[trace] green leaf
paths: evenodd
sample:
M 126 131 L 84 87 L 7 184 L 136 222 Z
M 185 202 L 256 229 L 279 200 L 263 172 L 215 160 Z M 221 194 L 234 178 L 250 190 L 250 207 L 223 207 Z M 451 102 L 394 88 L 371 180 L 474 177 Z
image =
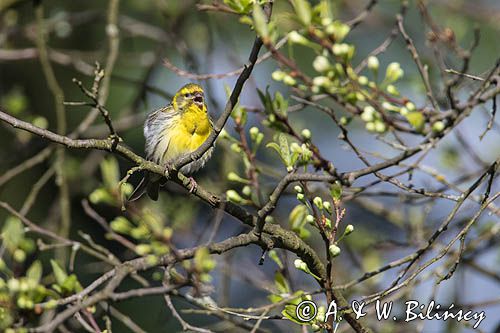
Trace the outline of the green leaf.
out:
M 281 153 L 280 147 L 277 143 L 273 142 L 271 142 L 266 145 L 267 148 L 270 148 L 274 149 L 281 157 L 281 155 L 280 151 Z
M 42 275 L 42 265 L 40 261 L 36 259 L 27 271 L 26 276 L 29 280 L 33 281 L 38 284 L 40 282 Z
M 278 139 L 279 139 L 280 151 L 282 158 L 285 163 L 286 167 L 291 166 L 291 160 L 289 147 L 287 139 L 285 134 L 281 133 L 280 132 Z
M 280 269 L 283 269 L 284 267 L 284 266 L 281 260 L 278 255 L 277 251 L 276 250 L 272 250 L 268 252 L 268 256 L 277 264 Z
M 282 297 L 278 295 L 272 294 L 267 296 L 269 300 L 273 303 L 277 303 L 283 300 L 283 297 Z
M 55 278 L 58 285 L 62 286 L 67 278 L 68 278 L 68 275 L 66 273 L 59 265 L 55 260 L 51 259 L 50 261 Z
M 111 220 L 110 226 L 113 231 L 124 234 L 128 234 L 130 231 L 134 226 L 128 219 L 122 216 L 117 216 L 112 222 Z
M 281 314 L 285 317 L 291 321 L 300 325 L 305 325 L 309 323 L 302 322 L 297 318 L 296 317 L 296 310 L 297 306 L 296 305 L 288 304 L 290 305 L 286 305 L 284 310 L 282 310 Z
M 303 25 L 308 26 L 311 24 L 312 17 L 312 13 L 311 6 L 307 0 L 293 0 L 292 2 L 296 13 L 299 19 Z
M 273 102 L 271 96 L 269 92 L 269 86 L 267 86 L 266 89 L 265 93 L 259 89 L 257 89 L 258 94 L 261 101 L 267 114 L 272 113 L 273 113 L 274 109 L 273 108 Z
M 104 159 L 100 165 L 102 175 L 104 184 L 108 189 L 115 189 L 118 184 L 120 180 L 119 167 L 117 160 L 113 156 L 108 158 Z
M 330 191 L 332 198 L 339 201 L 342 195 L 342 185 L 340 184 L 341 183 L 337 181 L 331 186 Z
M 283 96 L 280 92 L 276 92 L 275 95 L 274 104 L 273 102 L 274 109 L 278 114 L 279 112 L 282 116 L 286 116 L 288 111 L 288 102 Z
M 2 237 L 4 246 L 11 252 L 14 252 L 18 247 L 20 243 L 24 237 L 24 232 L 23 225 L 20 219 L 12 216 L 9 216 L 6 220 L 5 224 L 2 230 Z
M 18 116 L 25 111 L 28 106 L 28 100 L 26 96 L 20 88 L 15 87 L 6 94 L 2 99 L 2 103 L 5 108 L 7 112 L 13 115 Z
M 64 293 L 68 294 L 72 293 L 79 292 L 83 289 L 77 278 L 75 274 L 71 274 L 71 275 L 67 277 L 64 281 L 61 286 Z
M 310 237 L 311 233 L 305 226 L 302 226 L 298 231 L 298 236 L 302 239 L 306 239 Z
M 275 284 L 279 293 L 282 294 L 286 294 L 290 293 L 290 287 L 287 281 L 281 272 L 276 272 L 275 277 Z
M 410 124 L 419 132 L 420 132 L 424 129 L 425 123 L 425 118 L 422 113 L 418 111 L 413 111 L 415 112 L 409 112 L 406 116 L 407 119 Z
M 216 262 L 211 258 L 208 248 L 204 247 L 197 249 L 195 253 L 194 260 L 195 268 L 200 272 L 208 272 L 212 270 L 216 266 Z
M 295 207 L 294 208 L 289 215 L 289 223 L 293 231 L 299 231 L 303 226 L 306 222 L 306 217 L 308 213 L 307 207 L 304 205 L 300 204 Z
M 261 7 L 255 2 L 253 10 L 253 16 L 254 26 L 257 33 L 260 37 L 264 38 L 268 38 L 269 36 L 269 32 L 266 15 Z

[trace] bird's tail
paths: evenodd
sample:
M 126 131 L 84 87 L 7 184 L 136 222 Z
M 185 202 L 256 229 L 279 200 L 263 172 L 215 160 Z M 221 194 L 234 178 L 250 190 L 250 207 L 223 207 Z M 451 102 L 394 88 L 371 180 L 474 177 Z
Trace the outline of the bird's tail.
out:
M 142 197 L 146 192 L 152 200 L 157 201 L 159 194 L 159 189 L 162 184 L 162 179 L 156 179 L 150 175 L 147 171 L 145 175 L 138 185 L 134 190 L 130 196 L 127 202 L 132 202 L 137 200 Z

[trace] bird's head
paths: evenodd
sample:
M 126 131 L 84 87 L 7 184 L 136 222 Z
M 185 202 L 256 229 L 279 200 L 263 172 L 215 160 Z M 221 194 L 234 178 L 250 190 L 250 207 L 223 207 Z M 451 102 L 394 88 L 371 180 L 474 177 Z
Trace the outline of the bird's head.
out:
M 203 89 L 199 84 L 189 83 L 178 90 L 173 99 L 173 105 L 176 110 L 186 110 L 192 106 L 196 106 L 199 110 L 206 111 L 205 98 Z

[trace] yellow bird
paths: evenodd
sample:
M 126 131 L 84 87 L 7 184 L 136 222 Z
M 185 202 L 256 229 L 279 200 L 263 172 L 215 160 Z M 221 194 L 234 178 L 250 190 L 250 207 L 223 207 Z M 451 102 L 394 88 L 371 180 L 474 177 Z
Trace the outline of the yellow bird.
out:
M 183 155 L 192 153 L 205 142 L 213 130 L 213 124 L 207 111 L 207 107 L 205 103 L 204 92 L 201 85 L 190 83 L 178 90 L 170 104 L 153 112 L 148 115 L 144 125 L 145 146 L 146 158 L 160 165 L 166 165 Z M 165 179 L 158 175 L 146 174 L 140 183 L 131 195 L 129 201 L 138 200 L 146 191 L 150 198 L 156 201 L 158 197 L 159 187 L 165 184 Z M 184 174 L 188 175 L 202 168 L 213 153 L 213 146 L 201 158 L 182 167 L 179 171 Z M 192 178 L 192 187 L 196 186 Z

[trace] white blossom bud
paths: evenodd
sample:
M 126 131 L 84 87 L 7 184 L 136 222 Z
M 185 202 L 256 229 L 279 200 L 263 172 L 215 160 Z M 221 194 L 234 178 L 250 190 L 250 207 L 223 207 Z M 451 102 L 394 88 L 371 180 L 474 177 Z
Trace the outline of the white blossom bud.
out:
M 308 129 L 303 129 L 301 133 L 302 137 L 307 140 L 311 139 L 311 137 L 312 135 L 310 130 Z
M 375 71 L 378 70 L 379 66 L 379 62 L 378 58 L 374 56 L 370 56 L 367 60 L 367 67 L 370 69 Z
M 391 62 L 388 66 L 386 70 L 386 78 L 389 82 L 393 82 L 399 79 L 404 75 L 404 71 L 401 69 L 400 64 L 396 62 Z
M 239 203 L 243 202 L 243 198 L 234 190 L 229 190 L 227 191 L 226 192 L 226 196 L 228 200 L 235 203 Z
M 313 202 L 316 206 L 318 209 L 323 209 L 323 202 L 321 198 L 320 197 L 316 197 L 313 200 Z
M 434 122 L 432 126 L 432 130 L 436 132 L 440 132 L 444 130 L 445 126 L 445 124 L 441 121 L 438 121 Z
M 352 224 L 348 224 L 350 225 L 347 225 L 345 229 L 344 234 L 346 236 L 350 234 L 354 231 L 354 226 Z
M 296 31 L 292 31 L 288 34 L 288 38 L 290 42 L 298 44 L 305 45 L 309 43 L 309 41 L 303 36 Z
M 306 263 L 300 259 L 296 259 L 294 262 L 294 267 L 307 273 L 309 271 Z
M 313 62 L 313 68 L 318 72 L 324 72 L 330 69 L 331 67 L 330 63 L 327 57 L 323 56 L 317 56 Z
M 273 80 L 278 81 L 278 82 L 283 80 L 287 74 L 285 72 L 277 70 L 272 73 L 272 75 L 271 75 Z
M 331 256 L 332 257 L 334 258 L 338 256 L 341 252 L 341 250 L 337 245 L 333 244 L 329 246 L 329 252 Z
M 372 122 L 375 118 L 375 109 L 371 106 L 366 106 L 363 110 L 362 114 L 361 115 L 361 119 L 366 122 Z

